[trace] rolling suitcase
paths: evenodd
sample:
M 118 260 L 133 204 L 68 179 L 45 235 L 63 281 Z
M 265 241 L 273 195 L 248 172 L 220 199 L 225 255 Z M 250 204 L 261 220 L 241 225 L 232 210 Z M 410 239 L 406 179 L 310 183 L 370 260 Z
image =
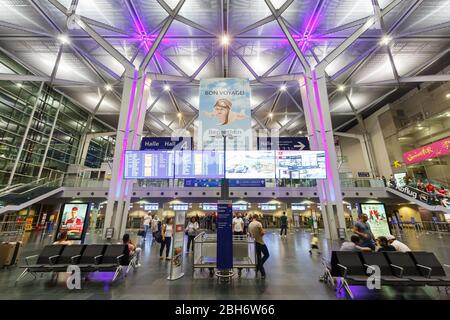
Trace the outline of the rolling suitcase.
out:
M 18 259 L 19 258 L 22 246 L 22 242 L 6 242 L 0 244 L 0 267 L 6 267 L 11 266 L 16 264 Z

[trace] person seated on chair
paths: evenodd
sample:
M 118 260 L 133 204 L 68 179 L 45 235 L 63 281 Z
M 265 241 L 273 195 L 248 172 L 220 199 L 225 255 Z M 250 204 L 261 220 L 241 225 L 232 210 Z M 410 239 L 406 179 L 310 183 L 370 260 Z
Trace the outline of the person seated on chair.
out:
M 67 231 L 61 231 L 57 239 L 53 244 L 56 245 L 71 245 L 72 243 L 72 241 L 68 240 L 68 235 Z
M 372 251 L 371 248 L 367 247 L 362 247 L 358 244 L 360 244 L 360 237 L 357 235 L 352 235 L 350 239 L 350 241 L 346 241 L 342 243 L 340 250 L 340 251 L 344 251 L 363 252 L 370 252 Z
M 383 236 L 381 236 L 376 239 L 378 247 L 377 252 L 388 251 L 397 251 L 395 247 L 390 244 L 389 243 L 387 238 Z
M 141 248 L 140 248 L 133 244 L 130 238 L 129 234 L 124 234 L 123 239 L 122 237 L 123 244 L 124 244 L 128 245 L 129 255 L 130 253 L 130 258 L 136 257 L 136 262 L 135 266 L 138 268 L 142 265 L 138 262 L 140 262 Z

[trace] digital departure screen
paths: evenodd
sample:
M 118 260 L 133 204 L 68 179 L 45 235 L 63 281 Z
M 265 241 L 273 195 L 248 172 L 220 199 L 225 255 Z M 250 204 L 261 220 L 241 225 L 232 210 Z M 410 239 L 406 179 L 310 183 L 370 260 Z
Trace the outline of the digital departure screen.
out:
M 276 174 L 277 178 L 288 179 L 326 179 L 325 151 L 308 151 L 278 150 L 276 153 Z
M 224 178 L 224 157 L 223 152 L 215 151 L 200 151 L 184 150 L 182 151 L 175 151 L 175 178 Z
M 135 179 L 156 178 L 160 179 L 169 178 L 173 178 L 174 174 L 174 153 L 171 151 L 126 151 L 125 156 L 125 164 L 124 175 L 125 179 Z
M 226 151 L 226 168 L 225 177 L 228 179 L 270 179 L 275 178 L 275 166 L 274 151 L 251 150 L 253 151 Z

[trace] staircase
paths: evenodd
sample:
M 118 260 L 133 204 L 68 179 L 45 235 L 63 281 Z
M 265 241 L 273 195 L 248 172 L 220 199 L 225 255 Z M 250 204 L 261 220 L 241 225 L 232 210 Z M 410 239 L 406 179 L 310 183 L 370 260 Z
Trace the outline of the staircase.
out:
M 423 208 L 430 211 L 438 211 L 450 214 L 450 206 L 444 207 L 439 202 L 431 201 L 430 197 L 427 193 L 413 187 L 407 186 L 403 186 L 399 187 L 397 186 L 396 188 L 388 187 L 386 189 L 388 192 L 406 200 L 407 201 L 414 203 Z
M 63 189 L 61 185 L 62 179 L 48 181 L 47 178 L 43 178 L 29 184 L 20 184 L 2 189 L 0 192 L 0 214 L 16 211 L 19 211 L 33 204 L 43 200 L 58 193 Z

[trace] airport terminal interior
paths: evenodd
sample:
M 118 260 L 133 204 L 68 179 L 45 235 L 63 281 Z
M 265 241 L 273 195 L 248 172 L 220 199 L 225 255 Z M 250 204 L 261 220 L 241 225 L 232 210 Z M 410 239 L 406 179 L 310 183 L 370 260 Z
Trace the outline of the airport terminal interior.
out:
M 450 300 L 450 0 L 0 0 L 0 299 L 161 300 L 173 299 L 328 300 Z

